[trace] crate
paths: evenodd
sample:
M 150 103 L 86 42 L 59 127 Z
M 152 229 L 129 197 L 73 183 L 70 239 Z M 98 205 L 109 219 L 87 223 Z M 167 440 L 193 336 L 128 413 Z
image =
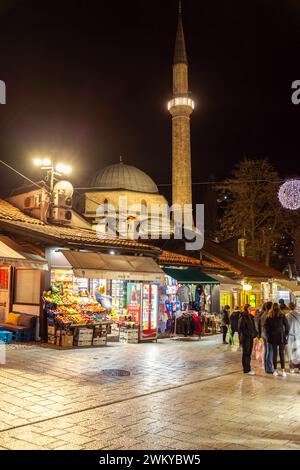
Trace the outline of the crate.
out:
M 11 344 L 12 342 L 13 337 L 13 333 L 8 331 L 3 330 L 1 331 L 0 332 L 0 342 L 8 344 Z

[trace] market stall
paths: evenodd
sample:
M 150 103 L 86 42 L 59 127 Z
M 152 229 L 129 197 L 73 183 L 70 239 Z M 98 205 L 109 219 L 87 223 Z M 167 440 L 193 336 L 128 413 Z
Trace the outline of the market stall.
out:
M 152 258 L 103 254 L 98 253 L 63 250 L 58 254 L 64 258 L 64 263 L 60 259 L 59 267 L 51 266 L 51 290 L 44 296 L 48 328 L 47 337 L 49 342 L 61 347 L 70 346 L 87 346 L 104 345 L 111 340 L 129 343 L 135 343 L 157 339 L 158 293 L 158 289 L 163 273 Z M 79 334 L 85 339 L 78 342 Z M 53 288 L 59 291 L 53 293 Z
M 165 275 L 164 281 L 160 287 L 159 321 L 158 325 L 160 334 L 163 335 L 174 330 L 174 319 L 179 316 L 180 312 L 186 312 L 190 311 L 192 316 L 196 311 L 200 320 L 204 334 L 210 334 L 218 332 L 219 328 L 219 317 L 217 313 L 219 302 L 219 281 L 216 280 L 205 274 L 199 268 L 189 268 L 163 268 Z

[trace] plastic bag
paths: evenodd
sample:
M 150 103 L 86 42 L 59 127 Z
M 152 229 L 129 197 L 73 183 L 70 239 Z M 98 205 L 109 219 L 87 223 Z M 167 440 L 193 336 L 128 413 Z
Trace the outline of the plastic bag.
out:
M 264 350 L 263 352 L 264 346 L 264 344 L 262 339 L 260 338 L 258 339 L 256 339 L 254 350 L 255 352 L 255 358 L 262 366 L 263 360 L 263 356 Z
M 237 332 L 235 332 L 232 338 L 231 346 L 231 350 L 234 352 L 236 352 L 240 347 L 239 336 Z
M 228 329 L 228 333 L 227 331 L 229 342 L 229 344 L 232 345 L 233 343 L 233 337 L 231 328 L 229 325 Z

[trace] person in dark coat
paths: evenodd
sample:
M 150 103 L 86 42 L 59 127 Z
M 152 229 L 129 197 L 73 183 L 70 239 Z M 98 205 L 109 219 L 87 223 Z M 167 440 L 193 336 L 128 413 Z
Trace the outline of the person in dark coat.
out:
M 233 338 L 235 333 L 238 333 L 238 328 L 239 320 L 242 314 L 241 311 L 240 307 L 236 306 L 233 311 L 230 317 L 230 324 L 232 336 Z
M 284 299 L 279 299 L 279 306 L 281 311 L 286 314 L 289 312 L 289 308 L 288 307 L 285 303 Z
M 269 311 L 268 316 L 266 322 L 266 330 L 268 343 L 272 344 L 273 354 L 273 362 L 274 370 L 273 375 L 278 377 L 277 364 L 277 359 L 278 351 L 279 349 L 280 363 L 283 377 L 286 377 L 285 366 L 285 359 L 284 354 L 285 346 L 288 342 L 289 324 L 285 314 L 282 311 L 280 307 L 277 303 L 273 303 L 273 308 Z
M 257 334 L 256 330 L 253 316 L 250 314 L 249 310 L 250 304 L 245 304 L 244 311 L 241 316 L 239 322 L 239 335 L 243 350 L 242 359 L 243 370 L 245 374 L 251 375 L 255 375 L 255 372 L 251 368 L 251 356 L 253 348 L 253 341 Z
M 223 309 L 221 315 L 221 326 L 223 337 L 223 344 L 228 344 L 228 342 L 226 340 L 226 336 L 228 331 L 228 327 L 230 324 L 229 311 L 230 313 L 230 306 L 226 305 Z

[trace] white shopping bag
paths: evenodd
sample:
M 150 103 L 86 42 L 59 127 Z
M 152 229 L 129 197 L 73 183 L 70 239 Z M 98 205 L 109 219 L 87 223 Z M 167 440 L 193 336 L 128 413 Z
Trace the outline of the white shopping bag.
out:
M 238 333 L 236 332 L 235 331 L 231 345 L 231 349 L 234 353 L 235 352 L 239 349 L 240 346 Z
M 0 365 L 2 365 L 6 363 L 6 344 L 4 342 L 0 341 Z

